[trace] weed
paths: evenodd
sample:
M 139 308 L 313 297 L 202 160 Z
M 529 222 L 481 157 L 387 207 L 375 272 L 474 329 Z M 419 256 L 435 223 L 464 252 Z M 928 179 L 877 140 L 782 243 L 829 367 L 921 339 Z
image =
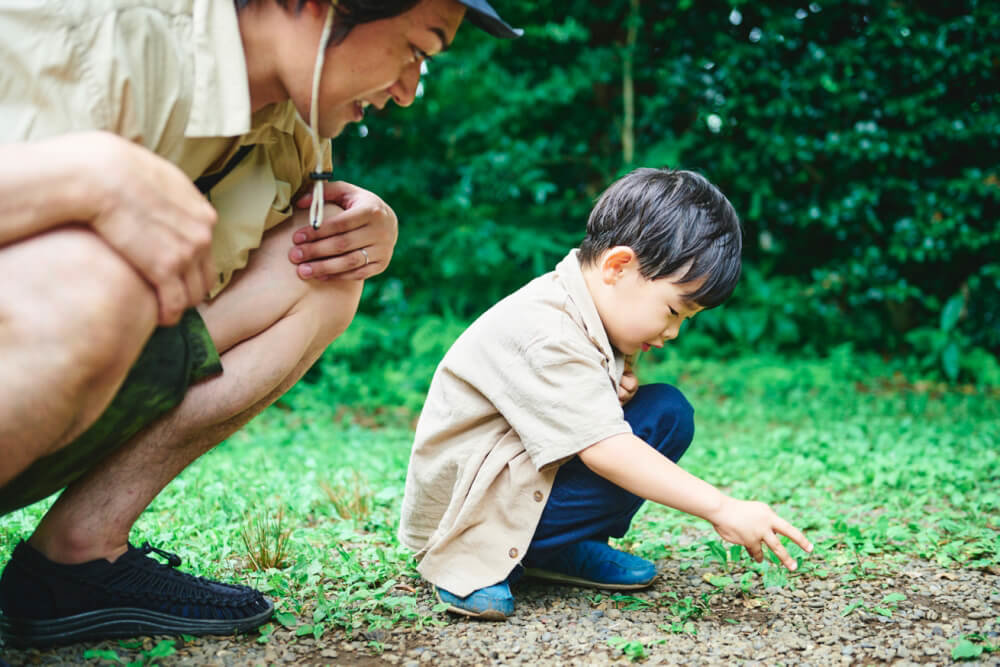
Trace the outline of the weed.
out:
M 332 504 L 335 513 L 342 519 L 352 519 L 363 521 L 371 515 L 373 508 L 373 495 L 365 478 L 356 470 L 351 472 L 347 479 L 342 478 L 330 484 L 321 481 L 320 485 Z
M 620 650 L 630 661 L 635 662 L 645 659 L 647 656 L 645 647 L 642 642 L 635 640 L 630 640 L 620 637 L 612 637 L 606 641 L 611 648 Z
M 241 529 L 240 535 L 247 552 L 247 556 L 254 570 L 261 571 L 273 568 L 281 569 L 288 565 L 288 541 L 292 530 L 284 525 L 284 511 L 280 509 L 274 513 L 248 514 Z
M 874 362 L 845 376 L 843 363 L 758 356 L 718 362 L 676 357 L 666 348 L 660 365 L 644 358 L 641 381 L 677 384 L 698 411 L 698 436 L 683 460 L 684 467 L 738 497 L 762 499 L 807 534 L 817 548 L 809 555 L 785 544 L 801 566 L 791 574 L 769 559 L 757 564 L 738 548 L 721 542 L 700 519 L 648 503 L 623 541 L 658 559 L 669 557 L 684 574 L 706 561 L 714 567 L 706 593 L 648 598 L 663 611 L 662 632 L 694 634 L 716 595 L 759 593 L 761 587 L 792 586 L 802 577 L 825 577 L 831 582 L 882 577 L 897 556 L 921 558 L 949 566 L 1000 572 L 1000 497 L 993 472 L 1000 468 L 1000 393 L 941 393 L 932 398 L 911 381 L 895 380 L 893 365 Z M 187 470 L 164 490 L 135 526 L 136 539 L 183 545 L 186 566 L 200 575 L 227 581 L 243 579 L 273 599 L 280 613 L 260 631 L 257 642 L 290 642 L 301 625 L 304 638 L 320 630 L 323 641 L 359 636 L 367 643 L 372 629 L 433 626 L 447 622 L 425 588 L 411 585 L 418 576 L 412 554 L 399 545 L 395 534 L 413 431 L 408 428 L 365 429 L 334 417 L 339 406 L 330 385 L 300 386 L 288 400 L 291 411 L 272 408 Z M 0 522 L 0 562 L 9 555 L 21 536 L 32 531 L 52 500 L 6 515 Z M 235 565 L 253 545 L 268 544 L 270 554 L 283 534 L 285 568 L 238 571 Z M 887 590 L 883 599 L 861 600 L 845 613 L 893 611 L 904 603 Z M 258 517 L 253 500 L 280 497 L 284 513 L 276 531 L 276 515 Z M 119 664 L 138 649 L 117 648 L 92 657 Z M 956 650 L 990 652 L 988 641 L 967 636 Z M 352 381 L 377 385 L 383 378 L 356 373 Z M 644 599 L 621 596 L 615 605 L 641 605 Z M 592 593 L 590 604 L 612 603 L 608 594 Z M 264 527 L 270 541 L 253 536 L 253 524 Z M 288 550 L 287 528 L 295 528 L 294 554 Z M 879 391 L 859 390 L 855 383 L 862 372 L 863 387 L 883 387 Z M 430 378 L 407 378 L 413 388 Z
M 610 596 L 610 600 L 615 607 L 619 609 L 630 610 L 635 610 L 644 609 L 653 606 L 652 602 L 630 595 L 614 594 Z

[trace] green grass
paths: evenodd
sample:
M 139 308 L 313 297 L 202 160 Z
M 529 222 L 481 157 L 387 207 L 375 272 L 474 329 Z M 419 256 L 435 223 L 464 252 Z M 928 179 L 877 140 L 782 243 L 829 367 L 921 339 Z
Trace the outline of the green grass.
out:
M 758 593 L 766 586 L 797 586 L 804 577 L 836 577 L 842 580 L 881 576 L 905 558 L 918 557 L 945 567 L 997 567 L 1000 562 L 1000 398 L 996 389 L 948 388 L 926 383 L 911 383 L 880 362 L 842 354 L 824 362 L 751 357 L 730 362 L 685 360 L 670 356 L 639 367 L 642 381 L 668 381 L 680 385 L 696 408 L 697 435 L 683 466 L 738 497 L 764 500 L 807 534 L 817 547 L 812 556 L 788 546 L 800 559 L 800 571 L 790 575 L 773 562 L 753 563 L 741 550 L 722 543 L 707 523 L 662 507 L 645 506 L 623 543 L 641 556 L 676 559 L 683 566 L 709 564 L 716 573 L 709 581 L 719 592 L 728 587 Z M 318 385 L 302 388 L 196 463 L 166 488 L 136 525 L 132 539 L 178 552 L 197 574 L 250 583 L 270 594 L 280 611 L 258 640 L 271 641 L 286 629 L 296 636 L 351 635 L 379 652 L 387 627 L 440 623 L 445 620 L 418 585 L 412 559 L 394 538 L 411 438 L 410 417 L 386 410 L 375 421 L 396 421 L 397 426 L 364 427 L 371 415 L 342 410 L 343 397 L 321 392 Z M 711 603 L 711 593 L 699 600 L 668 597 L 666 632 L 695 632 L 694 622 Z M 28 534 L 49 501 L 0 519 L 0 557 L 6 558 L 18 538 Z M 266 566 L 280 547 L 279 568 Z M 622 605 L 645 603 L 627 596 L 615 602 Z

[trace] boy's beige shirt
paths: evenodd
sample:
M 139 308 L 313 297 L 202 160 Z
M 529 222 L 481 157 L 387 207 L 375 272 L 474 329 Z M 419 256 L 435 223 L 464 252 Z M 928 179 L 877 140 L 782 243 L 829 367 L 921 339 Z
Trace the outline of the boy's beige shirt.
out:
M 259 246 L 263 233 L 292 214 L 292 199 L 315 162 L 307 130 L 290 103 L 272 105 L 252 114 L 246 65 L 234 2 L 221 0 L 0 0 L 0 143 L 28 141 L 76 131 L 106 130 L 141 144 L 179 166 L 192 180 L 222 168 L 242 145 L 258 144 L 208 195 L 220 217 L 213 234 L 212 251 L 219 274 L 212 296 L 226 285 L 234 272 L 246 265 L 250 251 Z
M 428 580 L 460 597 L 503 580 L 525 554 L 548 498 L 558 466 L 586 447 L 615 435 L 631 432 L 616 394 L 624 369 L 624 358 L 612 348 L 588 289 L 574 249 L 551 273 L 541 276 L 489 309 L 459 337 L 437 368 L 417 428 L 407 476 L 399 535 L 402 543 L 418 552 L 418 571 Z

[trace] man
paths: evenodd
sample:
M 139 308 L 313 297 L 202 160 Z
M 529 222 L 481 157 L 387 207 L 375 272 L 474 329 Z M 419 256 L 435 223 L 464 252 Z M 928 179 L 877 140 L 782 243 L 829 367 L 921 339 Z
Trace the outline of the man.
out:
M 168 567 L 149 557 L 154 547 L 135 548 L 127 542 L 132 523 L 161 489 L 193 460 L 235 431 L 289 388 L 352 321 L 365 279 L 386 269 L 397 236 L 396 216 L 377 196 L 344 183 L 330 183 L 304 198 L 295 198 L 311 178 L 327 178 L 330 160 L 319 140 L 362 118 L 366 105 L 412 104 L 424 58 L 447 49 L 464 16 L 498 37 L 518 36 L 487 3 L 474 0 L 401 0 L 390 2 L 307 0 L 303 2 L 183 0 L 49 2 L 0 4 L 3 67 L 0 80 L 0 303 L 0 512 L 6 513 L 67 486 L 28 541 L 18 545 L 0 580 L 0 629 L 11 644 L 32 645 L 135 634 L 224 633 L 257 627 L 268 619 L 274 607 L 255 590 L 198 579 L 174 569 L 180 559 L 163 551 Z M 323 217 L 322 200 L 332 200 L 341 210 Z

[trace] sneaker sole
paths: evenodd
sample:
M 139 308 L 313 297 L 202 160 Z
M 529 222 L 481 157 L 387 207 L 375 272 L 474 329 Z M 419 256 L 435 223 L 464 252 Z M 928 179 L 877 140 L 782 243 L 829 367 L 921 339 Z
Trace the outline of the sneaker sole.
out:
M 485 621 L 506 621 L 508 616 L 497 610 L 489 610 L 482 612 L 473 612 L 462 609 L 444 601 L 441 597 L 439 592 L 435 591 L 435 595 L 439 603 L 450 605 L 445 611 L 454 614 Z
M 37 648 L 86 640 L 94 640 L 151 635 L 227 635 L 249 631 L 255 629 L 267 621 L 274 612 L 273 603 L 267 600 L 268 608 L 253 616 L 240 619 L 189 619 L 138 608 L 120 608 L 93 611 L 53 620 L 16 619 L 0 615 L 0 636 L 8 646 L 16 648 Z
M 657 575 L 644 582 L 632 583 L 612 583 L 595 581 L 551 571 L 533 568 L 525 568 L 525 576 L 545 581 L 582 587 L 617 591 L 638 590 L 650 587 Z

